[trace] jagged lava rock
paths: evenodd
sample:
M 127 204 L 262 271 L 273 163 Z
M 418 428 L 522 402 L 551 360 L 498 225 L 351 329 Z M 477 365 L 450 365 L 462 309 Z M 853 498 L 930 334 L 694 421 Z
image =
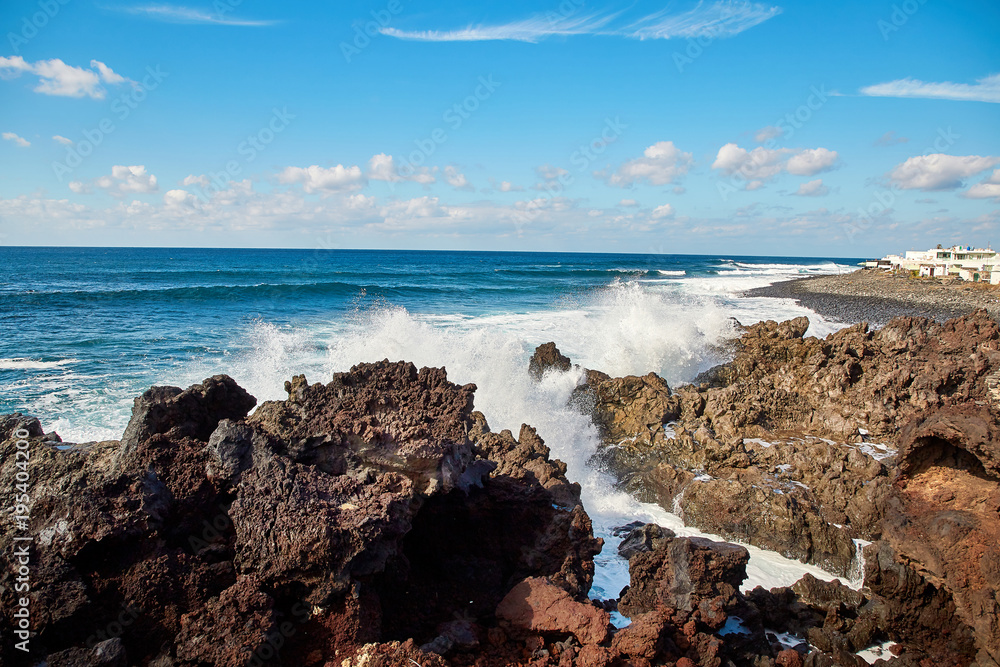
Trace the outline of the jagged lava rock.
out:
M 569 371 L 571 367 L 571 363 L 570 359 L 561 353 L 556 346 L 554 342 L 549 342 L 538 346 L 529 361 L 529 372 L 533 378 L 540 379 L 547 370 L 554 369 L 558 371 Z
M 33 553 L 33 654 L 37 661 L 69 651 L 89 656 L 88 641 L 116 624 L 127 664 L 187 665 L 202 664 L 251 665 L 279 652 L 287 664 L 320 665 L 337 654 L 337 665 L 361 652 L 377 664 L 396 664 L 390 656 L 429 657 L 411 644 L 458 636 L 449 621 L 491 619 L 500 600 L 526 577 L 547 577 L 571 599 L 582 603 L 593 579 L 593 556 L 602 548 L 579 501 L 579 488 L 565 480 L 563 463 L 548 459 L 548 450 L 530 427 L 522 428 L 521 443 L 508 432 L 493 434 L 473 408 L 474 385 L 450 384 L 443 370 L 386 362 L 359 365 L 324 385 L 307 383 L 302 375 L 287 383 L 288 400 L 264 403 L 250 418 L 244 417 L 255 401 L 227 377 L 217 376 L 187 390 L 153 388 L 137 400 L 125 443 L 109 442 L 59 451 L 46 444 L 39 424 L 17 416 L 0 421 L 8 436 L 0 444 L 0 500 L 9 506 L 16 469 L 12 433 L 22 424 L 31 432 L 31 533 L 37 537 Z M 7 637 L 14 624 L 11 570 L 0 573 L 0 631 Z M 12 517 L 0 516 L 0 549 L 12 550 Z

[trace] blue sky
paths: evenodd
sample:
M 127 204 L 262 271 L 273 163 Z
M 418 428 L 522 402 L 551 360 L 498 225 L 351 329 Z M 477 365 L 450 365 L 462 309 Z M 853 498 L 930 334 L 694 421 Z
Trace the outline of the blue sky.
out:
M 7 0 L 0 13 L 0 240 L 2 244 L 548 250 L 863 256 L 950 243 L 1000 245 L 1000 7 L 996 2 L 648 2 L 452 3 L 406 0 L 276 3 L 230 0 L 178 4 L 77 0 Z

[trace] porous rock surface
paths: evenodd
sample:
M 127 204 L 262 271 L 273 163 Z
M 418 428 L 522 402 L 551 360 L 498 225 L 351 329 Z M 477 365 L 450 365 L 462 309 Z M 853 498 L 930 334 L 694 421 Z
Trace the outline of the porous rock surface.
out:
M 473 407 L 474 386 L 449 383 L 444 371 L 386 362 L 359 365 L 325 385 L 309 385 L 301 375 L 287 384 L 288 400 L 265 403 L 247 418 L 256 401 L 227 376 L 216 376 L 186 390 L 155 387 L 138 398 L 124 440 L 57 449 L 45 440 L 37 420 L 19 415 L 0 418 L 2 501 L 13 507 L 18 428 L 29 432 L 31 568 L 31 659 L 51 664 L 210 665 L 292 664 L 319 665 L 353 659 L 371 642 L 404 642 L 395 648 L 365 649 L 367 665 L 386 652 L 426 657 L 418 645 L 463 634 L 447 624 L 461 618 L 476 634 L 508 592 L 528 577 L 544 577 L 574 604 L 583 604 L 593 579 L 593 557 L 601 547 L 579 502 L 579 488 L 566 482 L 564 465 L 548 458 L 548 449 L 528 426 L 519 442 L 507 431 L 494 435 Z M 12 570 L 0 574 L 3 637 L 16 626 Z M 16 532 L 11 515 L 3 514 L 0 550 L 11 553 Z M 4 661 L 23 658 L 5 641 Z
M 868 616 L 860 627 L 871 628 L 947 664 L 998 664 L 1000 651 L 1000 431 L 994 386 L 1000 369 L 1000 328 L 984 310 L 939 324 L 924 318 L 900 317 L 872 331 L 863 322 L 822 338 L 805 337 L 808 319 L 759 323 L 742 329 L 732 360 L 701 375 L 694 384 L 673 389 L 656 376 L 613 378 L 599 371 L 587 370 L 573 400 L 592 414 L 605 442 L 597 457 L 628 489 L 644 500 L 656 502 L 704 530 L 782 553 L 865 583 L 867 593 L 878 600 L 879 622 Z M 855 540 L 875 542 L 863 558 Z M 836 642 L 821 644 L 833 651 Z M 866 641 L 870 632 L 855 634 Z

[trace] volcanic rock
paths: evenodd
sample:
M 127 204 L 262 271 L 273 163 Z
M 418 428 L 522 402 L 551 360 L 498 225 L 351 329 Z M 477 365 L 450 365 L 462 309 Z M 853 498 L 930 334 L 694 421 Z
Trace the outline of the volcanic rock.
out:
M 583 644 L 601 644 L 609 634 L 610 618 L 609 613 L 590 604 L 575 601 L 566 591 L 543 578 L 528 578 L 517 585 L 505 596 L 496 609 L 496 616 L 516 627 L 546 633 L 572 634 Z
M 529 372 L 534 379 L 540 379 L 548 370 L 553 369 L 564 372 L 571 370 L 571 360 L 559 351 L 554 342 L 549 342 L 538 346 L 529 361 Z
M 265 663 L 279 653 L 284 664 L 321 665 L 325 656 L 387 664 L 411 656 L 430 664 L 415 645 L 447 635 L 457 650 L 476 650 L 452 622 L 492 618 L 499 601 L 525 577 L 547 577 L 573 604 L 582 604 L 593 579 L 593 557 L 601 547 L 561 462 L 549 460 L 549 451 L 530 427 L 522 427 L 520 440 L 505 432 L 494 435 L 473 407 L 474 386 L 449 383 L 443 370 L 386 362 L 359 365 L 324 385 L 309 385 L 301 375 L 287 384 L 289 399 L 265 403 L 249 418 L 244 416 L 256 401 L 224 375 L 187 389 L 153 388 L 138 399 L 124 440 L 58 450 L 46 444 L 40 424 L 17 414 L 0 419 L 5 438 L 0 444 L 0 500 L 12 507 L 17 469 L 13 433 L 22 425 L 30 431 L 29 494 L 32 574 L 32 654 L 35 659 L 96 660 L 90 648 L 112 632 L 129 664 L 244 665 Z M 9 637 L 14 626 L 13 569 L 0 573 L 0 633 Z M 16 531 L 11 514 L 0 516 L 0 547 L 10 554 Z M 0 659 L 14 659 L 8 642 Z
M 831 657 L 885 634 L 906 642 L 910 657 L 920 654 L 945 662 L 995 664 L 1000 658 L 1000 564 L 1000 414 L 994 387 L 1000 386 L 1000 327 L 984 310 L 939 324 L 923 318 L 898 318 L 875 331 L 862 322 L 821 339 L 804 336 L 809 321 L 763 322 L 743 329 L 731 360 L 687 386 L 672 390 L 656 376 L 615 378 L 590 370 L 576 393 L 590 400 L 576 403 L 591 414 L 605 441 L 595 458 L 641 500 L 656 502 L 699 528 L 816 564 L 857 581 L 862 573 L 856 540 L 876 541 L 895 555 L 880 557 L 885 577 L 872 574 L 871 581 L 910 582 L 900 588 L 872 583 L 865 614 L 853 603 L 837 603 L 829 623 L 814 623 L 813 612 L 792 615 L 801 629 L 822 633 Z M 822 612 L 822 606 L 804 605 L 792 591 L 789 602 Z M 798 589 L 813 604 L 816 585 Z M 946 628 L 943 639 L 929 636 L 932 627 Z M 947 605 L 955 612 L 945 623 Z

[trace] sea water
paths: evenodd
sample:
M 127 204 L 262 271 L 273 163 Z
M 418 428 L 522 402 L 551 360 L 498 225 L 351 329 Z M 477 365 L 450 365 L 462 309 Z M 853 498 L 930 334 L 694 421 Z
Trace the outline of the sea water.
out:
M 635 520 L 656 522 L 683 535 L 702 535 L 662 508 L 638 501 L 616 489 L 611 478 L 588 463 L 599 442 L 590 419 L 567 406 L 567 398 L 580 379 L 580 367 L 533 382 L 525 369 L 535 346 L 551 340 L 578 365 L 616 375 L 656 372 L 675 387 L 722 360 L 722 342 L 734 334 L 734 324 L 808 315 L 811 335 L 824 335 L 843 327 L 785 299 L 741 297 L 741 291 L 789 278 L 853 271 L 857 259 L 666 255 L 399 251 L 47 248 L 2 247 L 0 257 L 0 413 L 19 411 L 39 417 L 46 431 L 56 430 L 65 441 L 80 442 L 119 438 L 129 418 L 133 398 L 155 383 L 185 387 L 214 374 L 227 373 L 260 401 L 284 398 L 283 382 L 298 373 L 317 383 L 362 361 L 407 360 L 419 366 L 444 366 L 453 383 L 476 383 L 475 404 L 495 431 L 531 424 L 582 487 L 584 505 L 607 544 L 599 558 L 593 596 L 614 598 L 628 581 L 627 563 L 617 556 L 613 528 Z M 746 587 L 789 585 L 807 572 L 828 580 L 832 574 L 752 547 Z

